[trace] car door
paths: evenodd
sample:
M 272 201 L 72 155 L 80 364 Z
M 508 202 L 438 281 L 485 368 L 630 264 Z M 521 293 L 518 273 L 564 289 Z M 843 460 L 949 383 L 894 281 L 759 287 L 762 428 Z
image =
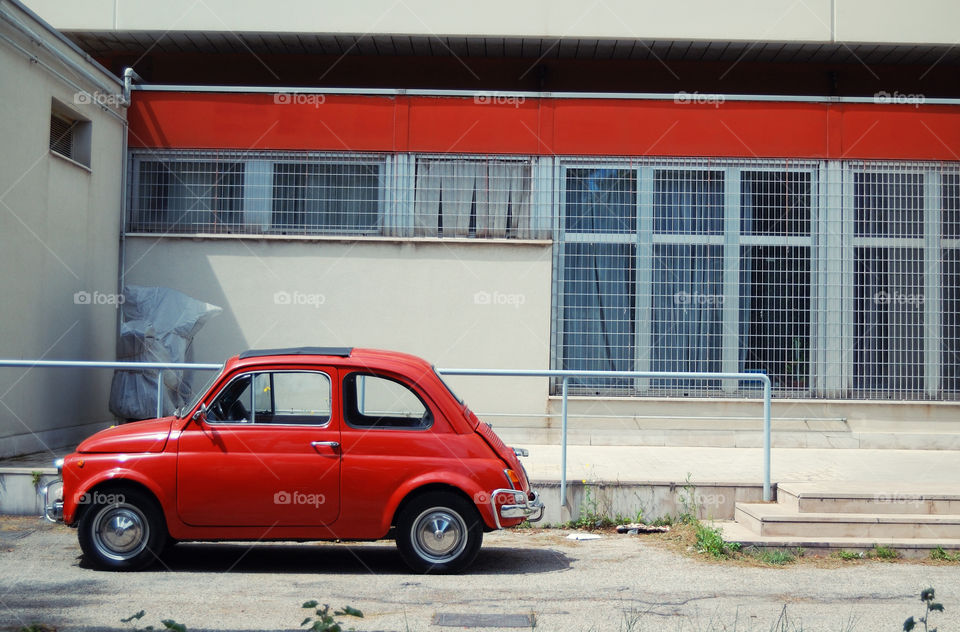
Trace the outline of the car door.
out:
M 338 519 L 340 508 L 341 453 L 340 446 L 340 416 L 332 389 L 336 381 L 336 371 L 330 367 L 306 370 L 259 370 L 240 373 L 229 380 L 207 404 L 206 414 L 188 424 L 180 436 L 177 471 L 177 506 L 180 517 L 186 524 L 206 526 L 310 526 L 329 525 Z

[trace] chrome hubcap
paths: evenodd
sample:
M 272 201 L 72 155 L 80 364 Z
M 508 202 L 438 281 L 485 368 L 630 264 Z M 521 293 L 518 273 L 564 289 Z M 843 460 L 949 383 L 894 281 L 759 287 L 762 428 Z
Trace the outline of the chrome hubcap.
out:
M 149 533 L 149 529 L 145 517 L 139 509 L 130 505 L 122 504 L 116 504 L 101 509 L 94 526 L 94 543 L 100 553 L 108 558 L 121 561 L 131 559 L 143 551 L 147 544 Z
M 421 558 L 436 563 L 441 563 L 457 557 L 464 549 L 467 543 L 467 526 L 459 515 L 444 508 L 432 508 L 423 512 L 414 523 L 413 530 L 413 541 L 414 547 Z

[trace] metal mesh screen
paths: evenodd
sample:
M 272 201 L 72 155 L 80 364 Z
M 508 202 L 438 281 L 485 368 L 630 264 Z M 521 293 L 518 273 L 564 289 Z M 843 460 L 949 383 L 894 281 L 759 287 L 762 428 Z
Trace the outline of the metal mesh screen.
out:
M 562 159 L 554 174 L 557 204 L 554 360 L 556 368 L 598 370 L 763 372 L 771 378 L 775 394 L 781 397 L 953 399 L 958 397 L 960 230 L 957 164 L 742 160 L 612 160 Z M 708 396 L 755 393 L 754 385 L 726 380 L 636 379 L 630 380 L 573 379 L 574 393 L 598 395 L 659 395 Z
M 376 235 L 381 233 L 385 167 L 385 157 L 351 154 L 329 154 L 309 152 L 163 152 L 131 152 L 131 188 L 128 230 L 136 232 L 211 233 L 252 233 L 289 235 L 342 234 Z
M 523 239 L 553 237 L 554 257 L 552 356 L 555 369 L 759 372 L 769 375 L 779 397 L 953 399 L 960 397 L 960 169 L 959 163 L 833 161 L 583 158 L 287 152 L 132 151 L 128 227 L 131 232 L 156 232 Z M 756 393 L 747 382 L 592 378 L 572 381 L 572 389 L 582 394 L 707 396 Z
M 550 235 L 533 211 L 533 158 L 482 156 L 441 156 L 375 155 L 291 152 L 132 151 L 131 156 L 132 176 L 128 228 L 131 232 L 218 233 L 252 233 L 286 235 L 334 235 L 469 238 L 546 238 Z

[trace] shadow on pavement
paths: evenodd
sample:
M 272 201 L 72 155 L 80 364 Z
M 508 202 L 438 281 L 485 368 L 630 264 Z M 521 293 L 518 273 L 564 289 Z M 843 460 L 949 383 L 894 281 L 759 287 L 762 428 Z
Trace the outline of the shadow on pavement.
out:
M 353 574 L 361 573 L 415 575 L 403 562 L 393 542 L 354 544 L 328 543 L 234 543 L 181 543 L 168 550 L 161 562 L 150 567 L 146 572 L 231 573 L 310 573 Z M 482 548 L 473 564 L 461 574 L 466 575 L 501 574 L 531 574 L 561 571 L 570 568 L 571 559 L 565 553 L 549 548 L 494 547 Z

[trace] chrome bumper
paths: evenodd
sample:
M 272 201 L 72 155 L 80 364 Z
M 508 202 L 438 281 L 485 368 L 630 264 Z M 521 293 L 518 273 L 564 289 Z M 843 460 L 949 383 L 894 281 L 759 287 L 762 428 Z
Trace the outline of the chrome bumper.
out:
M 63 518 L 63 502 L 62 497 L 63 487 L 63 483 L 62 479 L 57 479 L 44 486 L 41 491 L 44 502 L 44 518 L 53 523 L 62 522 Z
M 501 517 L 507 519 L 524 518 L 532 522 L 536 522 L 542 519 L 544 506 L 537 492 L 532 491 L 533 497 L 532 501 L 523 491 L 503 488 L 492 491 L 490 497 L 497 529 L 503 529 L 500 521 Z M 498 500 L 502 501 L 506 498 L 509 502 L 498 505 Z

